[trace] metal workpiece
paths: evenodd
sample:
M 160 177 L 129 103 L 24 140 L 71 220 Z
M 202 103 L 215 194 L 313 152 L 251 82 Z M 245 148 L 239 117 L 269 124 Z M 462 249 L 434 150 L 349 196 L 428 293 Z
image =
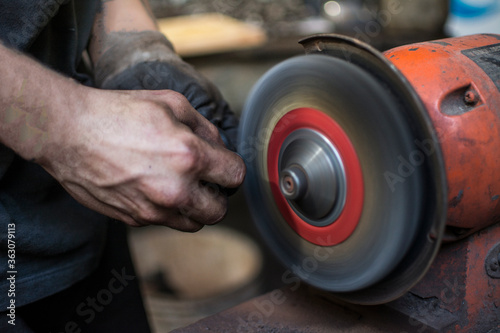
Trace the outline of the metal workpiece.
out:
M 309 333 L 329 333 L 333 332 L 346 333 L 376 333 L 399 332 L 416 332 L 424 327 L 421 332 L 439 332 L 430 326 L 415 319 L 402 314 L 386 306 L 377 306 L 365 307 L 330 301 L 319 291 L 304 284 L 301 285 L 295 282 L 281 289 L 277 289 L 210 317 L 206 318 L 186 327 L 175 330 L 171 333 L 194 333 L 215 331 L 219 333 Z
M 283 281 L 285 285 L 280 289 L 274 290 L 184 328 L 175 331 L 175 333 L 199 332 L 216 328 L 216 332 L 234 332 L 287 333 L 291 332 L 312 333 L 345 332 L 439 332 L 443 333 L 468 332 L 497 332 L 500 324 L 500 279 L 487 278 L 483 263 L 486 258 L 497 245 L 500 238 L 500 224 L 496 224 L 458 242 L 444 244 L 427 274 L 412 290 L 396 300 L 382 305 L 362 306 L 339 300 L 336 294 L 329 293 L 309 286 L 291 275 L 285 274 Z

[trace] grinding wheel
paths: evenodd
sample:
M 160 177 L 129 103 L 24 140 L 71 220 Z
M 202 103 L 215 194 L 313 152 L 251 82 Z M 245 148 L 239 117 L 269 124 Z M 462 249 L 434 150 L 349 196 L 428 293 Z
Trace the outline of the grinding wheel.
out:
M 356 293 L 384 283 L 397 269 L 408 255 L 414 256 L 415 243 L 428 236 L 428 226 L 423 236 L 421 231 L 429 212 L 428 201 L 434 199 L 433 188 L 426 187 L 429 172 L 425 155 L 415 153 L 415 132 L 419 130 L 401 110 L 401 104 L 395 96 L 371 75 L 356 65 L 330 56 L 320 55 L 294 57 L 279 64 L 264 75 L 251 92 L 244 109 L 241 120 L 239 152 L 247 163 L 247 177 L 245 183 L 245 194 L 255 222 L 266 242 L 281 261 L 298 277 L 316 287 L 339 294 L 358 303 L 377 303 L 388 301 L 387 297 L 359 297 Z M 406 286 L 416 281 L 402 283 Z

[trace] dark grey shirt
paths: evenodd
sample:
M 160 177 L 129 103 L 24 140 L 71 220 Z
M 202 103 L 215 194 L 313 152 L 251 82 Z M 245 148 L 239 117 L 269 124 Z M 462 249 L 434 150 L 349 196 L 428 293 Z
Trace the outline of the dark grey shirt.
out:
M 6 279 L 15 275 L 15 305 L 21 306 L 55 293 L 68 287 L 86 276 L 97 266 L 102 249 L 107 228 L 107 218 L 84 207 L 78 203 L 42 168 L 36 164 L 24 160 L 0 144 L 0 310 L 5 311 L 12 297 L 7 297 L 11 281 Z M 0 4 L 0 38 L 5 45 L 31 55 L 47 66 L 86 85 L 92 85 L 92 78 L 83 69 L 81 58 L 82 52 L 87 46 L 93 22 L 100 5 L 98 0 L 20 0 L 12 1 L 2 0 Z M 15 241 L 15 261 L 8 257 L 8 247 L 12 248 L 12 240 Z M 8 245 L 9 229 L 15 236 Z M 0 109 L 0 121 L 5 111 Z M 50 99 L 51 95 L 43 98 Z

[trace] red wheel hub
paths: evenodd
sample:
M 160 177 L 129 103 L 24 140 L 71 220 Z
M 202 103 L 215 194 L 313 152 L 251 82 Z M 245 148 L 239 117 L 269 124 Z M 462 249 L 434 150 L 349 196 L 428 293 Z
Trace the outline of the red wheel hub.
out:
M 312 108 L 299 108 L 286 113 L 278 122 L 273 130 L 268 147 L 268 175 L 272 193 L 279 210 L 284 218 L 294 231 L 302 237 L 312 243 L 323 246 L 330 246 L 338 244 L 346 240 L 355 229 L 361 216 L 363 206 L 364 194 L 363 175 L 358 157 L 350 140 L 339 124 L 322 112 Z M 280 187 L 280 152 L 285 141 L 294 131 L 307 129 L 315 131 L 323 136 L 337 150 L 338 158 L 343 166 L 346 187 L 344 203 L 340 215 L 324 226 L 317 226 L 310 223 L 303 218 L 293 209 L 291 204 L 283 194 Z

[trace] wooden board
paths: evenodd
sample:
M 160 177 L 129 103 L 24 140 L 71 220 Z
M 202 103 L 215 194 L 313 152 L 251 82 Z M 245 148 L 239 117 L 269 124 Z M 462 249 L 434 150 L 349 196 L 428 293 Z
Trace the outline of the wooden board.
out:
M 256 47 L 264 44 L 267 38 L 264 30 L 257 26 L 243 22 L 221 14 L 213 13 L 202 14 L 159 19 L 158 22 L 160 30 L 172 43 L 177 53 L 183 56 L 192 56 L 209 54 L 232 51 Z

